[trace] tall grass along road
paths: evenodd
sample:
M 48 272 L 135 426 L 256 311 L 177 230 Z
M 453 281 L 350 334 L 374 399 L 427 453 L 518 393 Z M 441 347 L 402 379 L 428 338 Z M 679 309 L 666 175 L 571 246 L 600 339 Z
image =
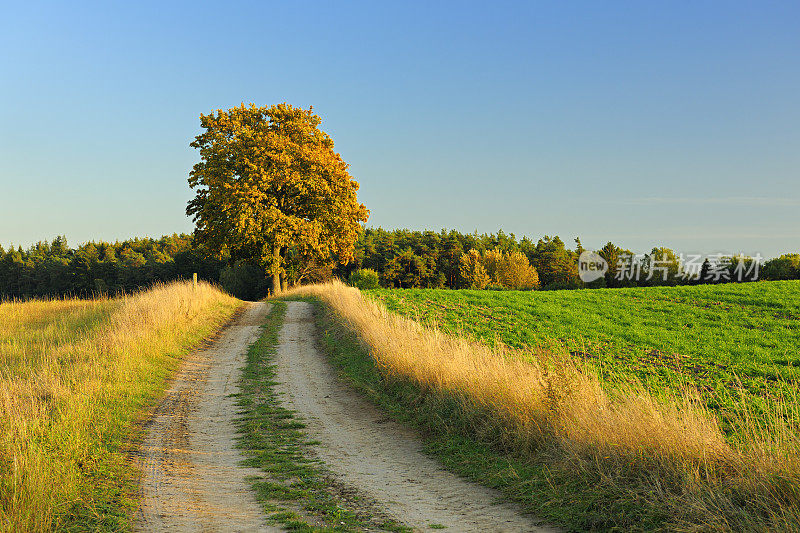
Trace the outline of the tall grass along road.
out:
M 359 395 L 338 377 L 335 370 L 318 350 L 318 335 L 312 312 L 313 307 L 310 303 L 289 301 L 283 327 L 280 331 L 276 357 L 277 389 L 283 396 L 285 405 L 304 419 L 308 436 L 318 441 L 315 451 L 340 482 L 376 502 L 399 521 L 417 530 L 428 530 L 446 527 L 459 532 L 518 531 L 547 531 L 533 519 L 523 515 L 512 505 L 495 502 L 500 493 L 469 482 L 446 471 L 431 457 L 423 453 L 422 444 L 417 435 L 393 421 Z
M 233 421 L 237 409 L 234 395 L 239 392 L 238 384 L 248 347 L 257 339 L 268 308 L 265 303 L 253 303 L 207 348 L 194 354 L 184 363 L 149 425 L 143 448 L 143 498 L 139 513 L 137 528 L 144 531 L 266 531 L 282 531 L 269 525 L 246 480 L 246 476 L 259 474 L 258 470 L 238 466 L 243 458 L 235 447 L 236 431 Z
M 127 529 L 136 505 L 135 472 L 128 459 L 128 443 L 144 410 L 163 392 L 166 381 L 182 358 L 218 329 L 233 315 L 241 303 L 206 284 L 175 283 L 117 299 L 8 302 L 0 304 L 0 487 L 0 531 L 43 531 L 58 530 L 87 531 Z

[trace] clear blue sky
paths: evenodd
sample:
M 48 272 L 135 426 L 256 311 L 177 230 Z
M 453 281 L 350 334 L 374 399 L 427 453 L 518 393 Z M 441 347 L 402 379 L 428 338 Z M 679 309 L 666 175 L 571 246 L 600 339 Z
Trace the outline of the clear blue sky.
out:
M 599 247 L 609 240 L 638 252 L 662 244 L 683 252 L 759 252 L 767 256 L 800 249 L 800 3 L 666 2 L 435 3 L 163 2 L 44 3 L 32 1 L 4 5 L 0 31 L 0 244 L 27 244 L 65 233 L 71 243 L 192 231 L 183 209 L 191 195 L 185 179 L 197 156 L 188 144 L 199 131 L 199 114 L 243 103 L 313 105 L 362 188 L 359 197 L 371 211 L 370 226 L 491 232 L 501 229 L 534 238 L 557 234 L 569 243 L 579 235 L 586 247 Z

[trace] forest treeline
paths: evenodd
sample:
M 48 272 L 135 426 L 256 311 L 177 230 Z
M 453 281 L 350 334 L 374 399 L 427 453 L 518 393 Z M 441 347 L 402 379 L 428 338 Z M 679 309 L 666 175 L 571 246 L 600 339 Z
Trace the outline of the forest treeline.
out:
M 495 234 L 462 233 L 452 230 L 433 231 L 387 230 L 369 227 L 361 235 L 356 245 L 355 261 L 337 273 L 346 278 L 355 269 L 368 269 L 377 272 L 381 285 L 388 287 L 453 288 L 518 288 L 495 276 L 498 254 L 524 256 L 536 273 L 537 282 L 531 287 L 548 290 L 565 289 L 670 285 L 748 281 L 755 279 L 800 279 L 800 254 L 789 253 L 756 265 L 757 259 L 740 255 L 684 256 L 666 247 L 653 247 L 647 254 L 638 254 L 609 242 L 597 252 L 610 266 L 604 276 L 588 285 L 579 279 L 578 260 L 584 249 L 579 238 L 574 239 L 574 247 L 568 247 L 561 238 L 546 236 L 534 241 L 527 237 L 517 239 L 514 234 L 499 231 Z M 524 275 L 525 264 L 515 261 L 518 266 L 517 276 Z
M 751 258 L 731 257 L 697 266 L 698 279 L 683 279 L 680 270 L 680 256 L 668 248 L 656 247 L 647 254 L 636 255 L 611 243 L 597 251 L 611 266 L 603 277 L 587 286 L 578 277 L 578 258 L 583 248 L 578 238 L 570 248 L 558 237 L 545 236 L 535 241 L 499 231 L 495 234 L 461 233 L 453 230 L 436 232 L 366 228 L 356 243 L 354 262 L 333 270 L 327 267 L 304 269 L 302 273 L 287 271 L 289 283 L 325 280 L 333 276 L 348 279 L 355 270 L 374 271 L 378 282 L 385 287 L 560 289 L 662 285 L 735 281 L 745 274 L 745 280 L 753 277 L 754 270 Z M 0 248 L 0 299 L 67 295 L 87 296 L 93 294 L 127 292 L 156 282 L 190 278 L 195 271 L 203 279 L 220 283 L 228 291 L 240 297 L 252 299 L 263 296 L 271 286 L 264 269 L 246 260 L 213 259 L 195 244 L 192 235 L 176 234 L 157 239 L 140 238 L 117 242 L 90 242 L 71 249 L 63 236 L 49 242 L 40 242 L 26 249 L 20 247 Z M 786 254 L 765 262 L 757 271 L 758 280 L 800 279 L 800 254 Z
M 11 246 L 7 251 L 0 245 L 0 297 L 5 299 L 65 295 L 87 296 L 94 294 L 129 292 L 156 282 L 191 278 L 195 271 L 203 279 L 218 282 L 226 262 L 207 258 L 193 246 L 192 235 L 176 234 L 158 239 L 139 238 L 118 242 L 90 242 L 71 249 L 62 235 L 51 242 L 39 242 L 26 249 Z

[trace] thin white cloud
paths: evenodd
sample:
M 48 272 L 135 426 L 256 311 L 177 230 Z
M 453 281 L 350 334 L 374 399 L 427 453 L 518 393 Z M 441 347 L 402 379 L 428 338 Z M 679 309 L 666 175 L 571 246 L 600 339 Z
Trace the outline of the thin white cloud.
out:
M 620 202 L 628 205 L 728 205 L 751 206 L 778 207 L 781 206 L 800 206 L 800 199 L 796 198 L 768 197 L 757 197 L 743 196 L 741 197 L 646 197 L 625 199 L 621 199 Z

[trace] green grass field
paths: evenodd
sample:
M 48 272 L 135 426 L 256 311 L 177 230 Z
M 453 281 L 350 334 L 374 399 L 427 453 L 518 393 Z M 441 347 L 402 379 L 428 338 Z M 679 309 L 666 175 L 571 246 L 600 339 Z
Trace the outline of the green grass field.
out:
M 436 325 L 448 332 L 466 335 L 490 344 L 501 342 L 513 347 L 566 350 L 598 372 L 607 381 L 639 379 L 654 391 L 677 390 L 685 383 L 697 387 L 709 406 L 722 412 L 740 397 L 757 410 L 779 397 L 792 398 L 800 378 L 800 281 L 675 287 L 533 292 L 501 291 L 458 291 L 421 289 L 368 291 L 370 296 L 381 301 L 392 311 Z

